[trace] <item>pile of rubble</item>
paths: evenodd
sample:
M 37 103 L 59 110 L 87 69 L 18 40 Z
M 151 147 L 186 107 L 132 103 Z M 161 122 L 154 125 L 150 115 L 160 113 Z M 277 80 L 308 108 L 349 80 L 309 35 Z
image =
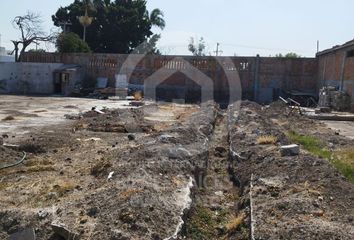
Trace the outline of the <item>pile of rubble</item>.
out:
M 342 91 L 337 90 L 335 87 L 328 86 L 321 89 L 320 88 L 319 99 L 319 107 L 322 109 L 329 109 L 326 111 L 330 111 L 332 109 L 336 111 L 350 111 L 351 105 L 351 100 L 350 95 Z

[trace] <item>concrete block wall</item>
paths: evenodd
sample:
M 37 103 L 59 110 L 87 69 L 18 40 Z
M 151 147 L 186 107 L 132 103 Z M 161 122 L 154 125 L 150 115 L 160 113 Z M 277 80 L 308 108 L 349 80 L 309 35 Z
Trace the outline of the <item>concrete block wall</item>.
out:
M 0 90 L 0 93 L 35 94 L 52 94 L 54 90 L 53 71 L 62 65 L 62 63 L 0 63 L 0 80 L 6 88 L 4 90 Z

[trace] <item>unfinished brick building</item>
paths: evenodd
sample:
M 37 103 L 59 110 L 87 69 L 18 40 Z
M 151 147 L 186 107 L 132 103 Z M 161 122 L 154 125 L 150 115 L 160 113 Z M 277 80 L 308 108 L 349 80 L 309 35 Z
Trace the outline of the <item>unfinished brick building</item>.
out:
M 318 87 L 320 88 L 324 86 L 333 86 L 340 90 L 344 91 L 351 96 L 352 104 L 352 109 L 354 109 L 354 40 L 352 40 L 340 46 L 335 46 L 332 48 L 321 52 L 317 54 L 318 64 L 318 78 L 319 76 Z

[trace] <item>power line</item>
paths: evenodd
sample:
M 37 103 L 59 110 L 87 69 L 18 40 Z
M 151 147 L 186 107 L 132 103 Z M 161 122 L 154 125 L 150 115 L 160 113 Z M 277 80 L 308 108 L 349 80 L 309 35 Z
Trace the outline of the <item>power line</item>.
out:
M 223 45 L 227 46 L 231 46 L 244 48 L 255 49 L 261 50 L 278 51 L 289 51 L 304 52 L 308 52 L 308 50 L 292 49 L 273 48 L 264 47 L 254 46 L 238 44 L 223 43 Z

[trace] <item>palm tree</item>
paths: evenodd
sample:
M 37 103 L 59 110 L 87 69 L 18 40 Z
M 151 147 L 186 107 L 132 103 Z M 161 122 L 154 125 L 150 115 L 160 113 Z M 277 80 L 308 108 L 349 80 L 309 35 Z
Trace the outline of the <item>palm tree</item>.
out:
M 164 29 L 166 24 L 165 25 L 165 20 L 163 19 L 164 15 L 163 12 L 159 9 L 154 9 L 150 14 L 150 21 L 152 25 L 157 27 L 161 29 L 162 30 Z
M 93 18 L 88 16 L 88 10 L 91 9 L 95 9 L 95 8 L 93 0 L 82 0 L 84 9 L 85 9 L 85 15 L 79 17 L 79 21 L 81 25 L 82 25 L 84 29 L 83 34 L 83 41 L 86 41 L 86 28 L 92 24 Z

